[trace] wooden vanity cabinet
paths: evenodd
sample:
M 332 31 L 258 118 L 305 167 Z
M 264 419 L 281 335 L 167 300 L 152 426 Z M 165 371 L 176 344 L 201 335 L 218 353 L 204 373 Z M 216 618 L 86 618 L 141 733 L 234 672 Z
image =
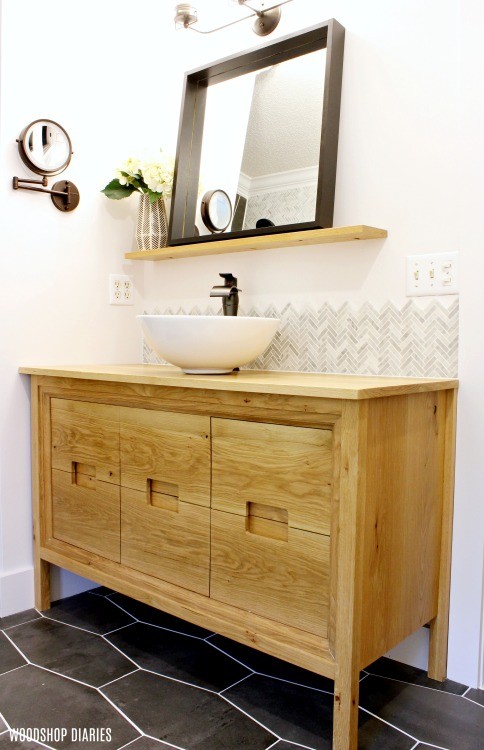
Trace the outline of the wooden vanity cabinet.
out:
M 227 376 L 187 376 L 173 368 L 144 366 L 73 368 L 26 368 L 20 371 L 32 375 L 32 401 L 36 606 L 43 610 L 50 606 L 49 564 L 58 565 L 196 624 L 335 680 L 333 750 L 357 750 L 359 671 L 423 625 L 430 623 L 429 676 L 444 680 L 446 668 L 455 428 L 456 381 L 276 373 L 242 372 Z

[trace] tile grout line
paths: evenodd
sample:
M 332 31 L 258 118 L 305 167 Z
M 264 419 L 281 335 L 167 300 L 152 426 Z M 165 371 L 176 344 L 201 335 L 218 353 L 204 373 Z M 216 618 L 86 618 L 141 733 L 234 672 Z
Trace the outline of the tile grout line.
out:
M 91 690 L 96 690 L 98 689 L 94 686 L 75 678 L 69 676 L 62 673 L 57 672 L 51 669 L 35 663 L 33 662 L 29 662 L 30 665 L 43 671 L 47 672 L 56 676 L 62 679 L 65 679 L 70 681 L 84 686 Z
M 139 669 L 141 669 L 140 665 L 125 653 L 117 646 L 106 638 L 105 636 L 101 636 L 101 638 L 120 654 L 133 664 Z
M 466 696 L 462 696 L 465 700 L 474 704 L 475 705 L 479 706 L 479 707 L 484 709 L 484 708 L 483 704 L 473 700 L 473 699 Z
M 198 640 L 205 640 L 203 638 L 179 631 L 175 630 L 159 625 L 141 620 L 120 605 L 116 602 L 106 596 L 106 598 L 114 605 L 126 614 L 135 620 L 135 623 L 137 623 L 153 627 L 189 637 L 194 638 Z M 118 592 L 112 592 L 115 594 Z M 112 632 L 117 632 L 113 630 Z M 109 633 L 104 634 L 108 635 Z
M 137 620 L 136 622 L 128 623 L 127 624 L 104 633 L 102 637 L 104 637 L 120 631 L 127 628 L 137 624 Z
M 28 664 L 24 664 L 12 669 L 2 673 L 0 673 L 0 679 L 4 676 L 11 673 L 19 670 L 24 668 L 25 667 L 30 665 Z
M 389 726 L 400 733 L 408 737 L 418 744 L 419 740 L 414 736 L 396 726 L 388 721 L 377 715 L 360 705 L 359 704 L 359 709 L 364 712 L 376 719 Z M 445 748 L 441 748 L 441 750 L 446 750 Z
M 169 743 L 152 736 L 152 735 L 145 734 L 144 736 L 157 742 L 164 746 L 171 748 L 173 748 L 176 750 L 186 750 L 186 748 Z
M 373 673 L 369 673 L 368 676 L 391 681 L 396 682 L 414 687 L 434 691 L 432 692 L 442 693 L 453 696 L 458 698 L 462 698 L 464 696 L 462 694 L 456 693 L 451 692 L 437 688 L 429 687 L 431 686 L 420 685 L 395 678 L 379 675 Z
M 224 692 L 229 690 L 233 688 L 237 685 L 251 677 L 256 673 L 252 671 L 251 672 L 251 673 L 245 676 L 236 682 L 229 686 L 218 692 L 218 695 L 222 695 Z
M 465 697 L 467 694 L 471 689 L 469 686 L 462 695 L 461 697 Z
M 272 748 L 276 747 L 277 744 L 279 744 L 279 739 L 277 739 L 277 740 L 265 749 L 266 750 L 272 750 Z
M 143 739 L 143 735 L 137 737 L 125 744 L 116 749 L 119 750 L 124 750 L 129 747 L 133 744 L 137 742 L 141 739 Z M 102 595 L 98 595 L 96 596 L 100 596 Z
M 206 643 L 226 656 L 232 660 L 245 668 L 250 670 L 255 673 L 255 670 L 253 670 L 246 664 L 222 649 L 216 645 L 204 639 Z
M 100 688 L 95 688 L 96 692 L 112 706 L 116 711 L 119 714 L 135 729 L 139 732 L 140 735 L 144 735 L 144 734 L 140 727 L 137 726 L 134 721 L 117 706 L 108 696 L 104 694 Z
M 2 628 L 2 632 L 16 628 L 17 628 L 30 623 L 35 622 L 40 619 L 42 618 L 40 617 L 36 617 L 38 618 L 33 618 L 24 622 L 16 624 L 16 625 L 9 626 L 6 628 Z
M 334 697 L 334 692 L 328 691 L 321 688 L 317 688 L 313 686 L 306 685 L 302 683 L 298 683 L 287 679 L 264 673 L 260 672 L 254 671 L 254 673 L 260 676 L 275 680 L 306 689 L 321 693 L 322 694 L 329 695 Z
M 101 690 L 102 689 L 112 684 L 140 671 L 140 670 L 139 666 L 138 668 L 119 677 L 105 683 L 98 687 L 97 689 Z
M 224 695 L 220 695 L 219 697 L 241 713 L 257 724 L 265 730 L 274 736 L 278 738 L 278 740 L 284 739 L 274 731 L 265 725 L 260 721 L 251 715 L 231 701 Z M 312 750 L 310 747 L 308 750 Z
M 418 742 L 409 749 L 411 750 L 416 750 L 416 749 L 420 743 L 417 741 Z
M 27 663 L 27 664 L 31 664 L 31 662 L 21 650 L 10 637 L 5 631 L 4 635 L 8 640 L 11 644 L 18 652 Z M 25 666 L 27 665 L 22 665 Z
M 156 672 L 152 670 L 142 667 L 140 667 L 140 671 L 150 674 L 185 685 L 192 688 L 204 691 L 216 696 L 220 695 L 214 690 L 190 683 L 180 679 L 172 677 L 168 675 Z
M 89 630 L 89 629 L 74 625 L 70 623 L 67 623 L 50 616 L 45 615 L 41 613 L 42 618 L 53 622 L 85 632 L 95 636 L 102 637 L 102 634 Z

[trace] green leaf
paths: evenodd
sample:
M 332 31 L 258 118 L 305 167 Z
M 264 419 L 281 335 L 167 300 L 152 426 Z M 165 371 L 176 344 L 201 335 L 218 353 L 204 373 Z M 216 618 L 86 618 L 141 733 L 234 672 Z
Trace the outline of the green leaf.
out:
M 123 198 L 127 197 L 133 193 L 136 189 L 133 185 L 120 185 L 119 180 L 114 178 L 101 192 L 105 194 L 109 199 L 119 200 Z
M 155 203 L 161 198 L 163 198 L 163 194 L 158 192 L 152 191 L 148 189 L 146 191 L 149 197 L 149 200 L 151 204 Z

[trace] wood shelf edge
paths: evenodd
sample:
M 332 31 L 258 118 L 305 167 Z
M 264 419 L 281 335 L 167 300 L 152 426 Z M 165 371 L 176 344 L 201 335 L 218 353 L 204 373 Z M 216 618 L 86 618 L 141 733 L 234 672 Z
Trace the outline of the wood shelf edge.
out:
M 147 251 L 135 251 L 125 253 L 125 259 L 148 260 L 168 260 L 249 251 L 275 249 L 279 248 L 373 239 L 385 239 L 388 235 L 387 230 L 366 225 L 355 225 L 355 226 L 327 228 L 252 237 L 245 237 L 232 239 L 166 247 Z

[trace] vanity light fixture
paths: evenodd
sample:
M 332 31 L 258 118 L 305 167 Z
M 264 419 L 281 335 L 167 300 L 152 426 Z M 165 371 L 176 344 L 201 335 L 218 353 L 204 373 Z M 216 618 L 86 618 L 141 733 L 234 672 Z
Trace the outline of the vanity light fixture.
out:
M 232 0 L 237 4 L 248 8 L 252 13 L 236 20 L 210 30 L 202 30 L 196 27 L 198 20 L 198 15 L 197 10 L 194 6 L 184 3 L 175 6 L 175 27 L 190 29 L 202 34 L 209 34 L 229 27 L 249 18 L 255 18 L 253 26 L 253 32 L 260 36 L 266 36 L 272 33 L 278 25 L 281 17 L 281 6 L 293 1 L 291 0 L 284 0 L 267 8 L 264 8 L 265 3 L 261 3 L 261 8 L 257 9 L 248 4 L 247 0 Z

